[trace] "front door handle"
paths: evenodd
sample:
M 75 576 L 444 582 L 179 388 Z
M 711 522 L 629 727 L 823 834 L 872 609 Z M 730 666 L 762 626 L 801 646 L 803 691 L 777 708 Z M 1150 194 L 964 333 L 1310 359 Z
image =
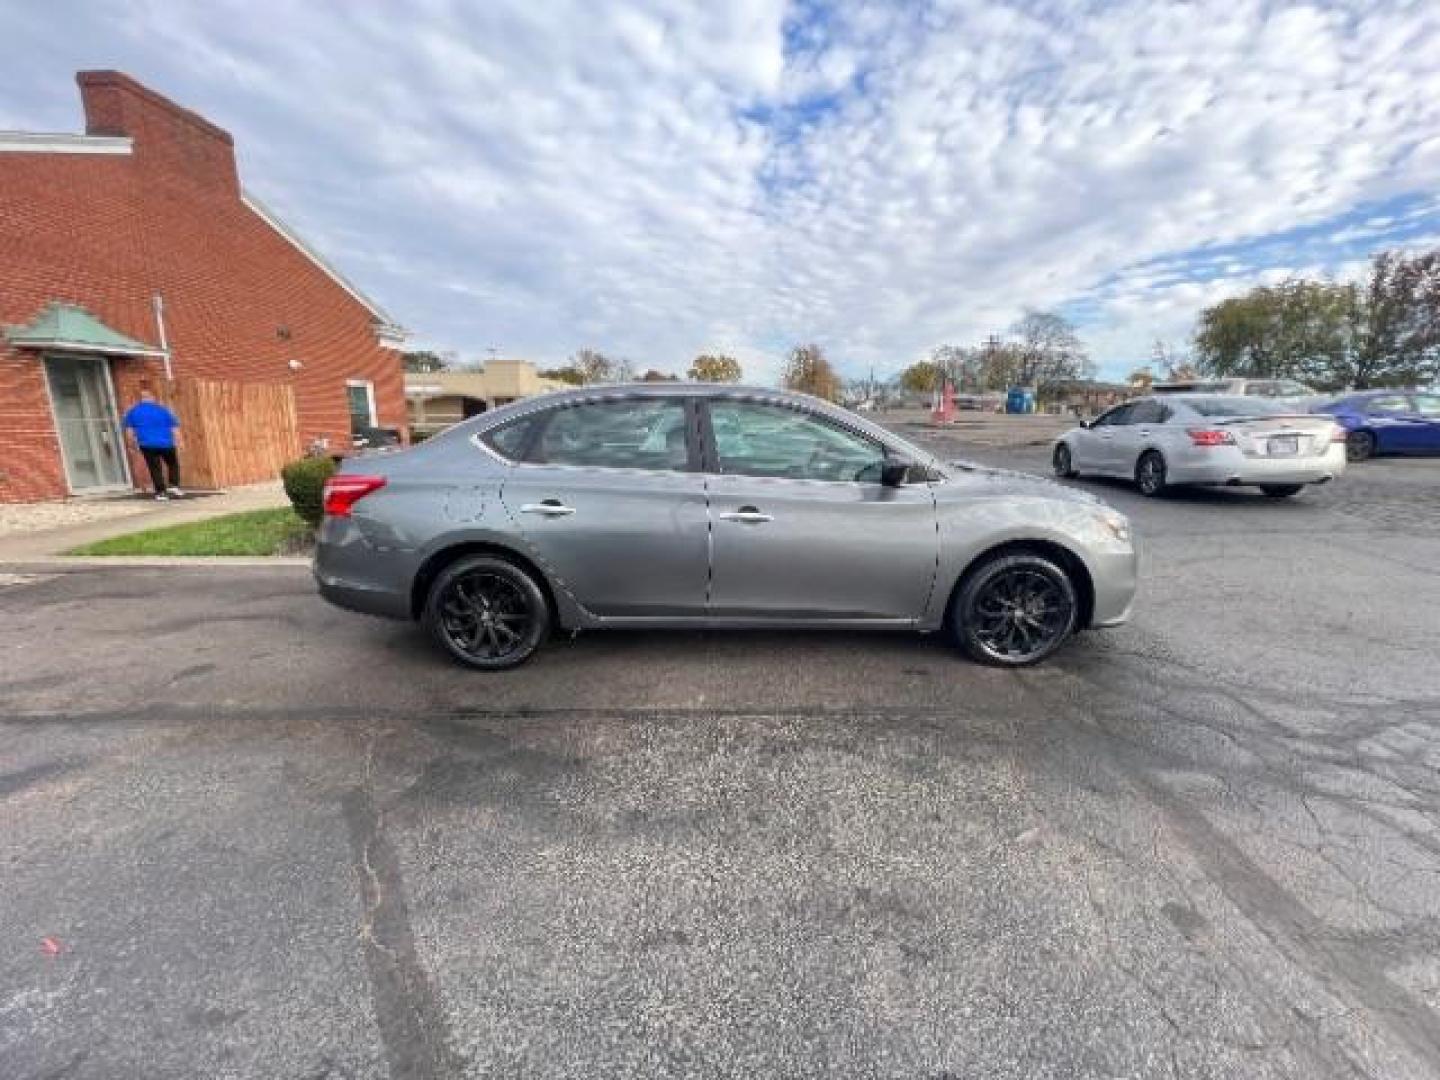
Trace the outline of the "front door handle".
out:
M 1151 431 L 1147 429 L 1141 429 L 1138 434 L 1143 437 L 1150 437 Z
M 575 513 L 574 508 L 565 505 L 555 499 L 548 499 L 538 503 L 523 504 L 520 512 L 539 514 L 551 517 L 567 516 Z
M 721 520 L 752 524 L 766 523 L 774 520 L 772 515 L 763 513 L 753 506 L 745 506 L 736 511 L 719 514 Z

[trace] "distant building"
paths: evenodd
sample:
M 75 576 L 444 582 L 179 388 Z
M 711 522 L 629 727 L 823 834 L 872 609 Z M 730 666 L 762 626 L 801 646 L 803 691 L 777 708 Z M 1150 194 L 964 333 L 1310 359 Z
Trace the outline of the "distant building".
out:
M 1135 395 L 1137 391 L 1126 384 L 1084 379 L 1072 379 L 1048 383 L 1040 388 L 1038 396 L 1041 410 L 1052 412 L 1073 412 L 1083 416 L 1095 415 Z
M 570 384 L 541 376 L 530 361 L 515 359 L 491 359 L 480 371 L 453 371 L 405 375 L 405 395 L 412 436 L 425 437 L 465 419 L 516 400 L 566 388 Z
M 231 135 L 117 71 L 79 72 L 86 134 L 0 133 L 0 502 L 19 502 L 130 489 L 146 472 L 119 429 L 120 416 L 147 386 L 182 415 L 184 486 L 239 483 L 274 478 L 279 465 L 316 440 L 344 452 L 357 426 L 403 427 L 405 416 L 399 348 L 404 334 L 378 305 L 241 187 Z

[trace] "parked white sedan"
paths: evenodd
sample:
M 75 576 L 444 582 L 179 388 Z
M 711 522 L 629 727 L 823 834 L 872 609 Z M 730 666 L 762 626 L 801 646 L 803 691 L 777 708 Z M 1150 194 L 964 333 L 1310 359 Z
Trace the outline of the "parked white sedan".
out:
M 1230 395 L 1168 394 L 1129 401 L 1062 435 L 1053 448 L 1053 468 L 1058 477 L 1071 477 L 1084 473 L 1132 478 L 1142 493 L 1153 497 L 1173 485 L 1257 485 L 1266 496 L 1280 498 L 1295 495 L 1307 484 L 1326 483 L 1345 471 L 1345 430 L 1325 416 L 1295 413 L 1282 404 L 1259 398 Z

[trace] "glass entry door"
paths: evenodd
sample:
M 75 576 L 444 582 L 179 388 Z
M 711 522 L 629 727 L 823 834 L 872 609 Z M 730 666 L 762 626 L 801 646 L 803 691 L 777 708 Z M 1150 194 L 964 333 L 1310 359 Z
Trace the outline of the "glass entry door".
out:
M 46 357 L 45 365 L 55 419 L 70 489 L 74 494 L 128 486 L 128 469 L 106 360 L 86 357 Z

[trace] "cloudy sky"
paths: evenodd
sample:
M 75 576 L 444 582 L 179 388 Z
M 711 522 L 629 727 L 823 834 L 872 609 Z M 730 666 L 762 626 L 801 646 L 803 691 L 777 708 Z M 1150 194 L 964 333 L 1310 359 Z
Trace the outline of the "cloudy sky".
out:
M 1117 376 L 1146 358 L 1156 336 L 1183 344 L 1199 306 L 1258 282 L 1296 273 L 1353 275 L 1372 249 L 1440 242 L 1440 5 L 1431 0 L 1300 4 L 1220 2 L 822 3 L 775 0 L 535 0 L 426 3 L 0 2 L 6 61 L 0 68 L 0 128 L 73 132 L 81 128 L 75 69 L 118 67 L 234 133 L 245 185 L 320 247 L 427 345 L 481 358 L 488 349 L 555 363 L 583 344 L 673 371 L 702 349 L 732 351 L 756 381 L 772 379 L 789 344 L 818 340 L 849 375 L 892 373 L 941 343 L 972 344 L 1010 324 L 1025 305 L 1059 308 L 1076 321 L 1103 371 Z

